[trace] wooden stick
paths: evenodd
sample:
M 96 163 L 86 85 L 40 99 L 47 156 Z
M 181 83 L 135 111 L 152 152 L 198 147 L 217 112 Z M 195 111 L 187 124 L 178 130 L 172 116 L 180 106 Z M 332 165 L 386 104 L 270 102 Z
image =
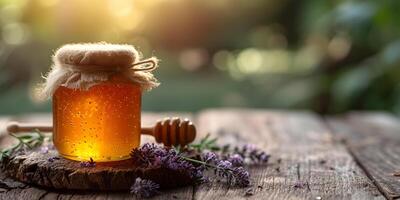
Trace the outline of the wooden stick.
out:
M 163 120 L 159 121 L 152 127 L 141 127 L 141 134 L 149 135 L 153 136 L 158 143 L 162 143 L 167 146 L 176 145 L 184 145 L 188 144 L 194 140 L 196 135 L 196 131 L 195 127 L 193 123 L 187 119 L 182 120 L 178 118 L 169 119 L 171 118 L 166 118 Z M 41 132 L 52 132 L 54 128 L 50 125 L 22 123 L 13 121 L 8 123 L 7 128 L 7 133 L 31 132 L 37 130 Z

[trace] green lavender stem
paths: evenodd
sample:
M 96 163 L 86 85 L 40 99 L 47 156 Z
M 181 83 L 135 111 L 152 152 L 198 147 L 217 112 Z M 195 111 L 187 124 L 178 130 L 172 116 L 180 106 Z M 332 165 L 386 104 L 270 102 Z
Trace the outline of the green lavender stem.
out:
M 31 149 L 38 146 L 42 144 L 45 138 L 45 134 L 44 136 L 39 130 L 35 130 L 35 132 L 33 133 L 21 135 L 16 135 L 13 133 L 8 134 L 18 140 L 18 143 L 15 145 L 11 147 L 4 149 L 0 151 L 0 161 L 6 156 L 10 156 L 11 154 L 24 146 L 29 147 L 27 148 Z
M 206 162 L 194 159 L 183 156 L 180 156 L 182 159 L 195 163 L 207 166 L 208 167 L 219 169 L 232 171 L 232 169 L 226 168 L 221 168 L 217 166 L 206 163 Z

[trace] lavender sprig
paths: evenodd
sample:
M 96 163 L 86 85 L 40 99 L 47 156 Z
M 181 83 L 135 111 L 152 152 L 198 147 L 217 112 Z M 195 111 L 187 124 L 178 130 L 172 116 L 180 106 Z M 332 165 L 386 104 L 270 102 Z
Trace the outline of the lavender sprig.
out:
M 217 142 L 217 138 L 210 138 L 210 134 L 208 134 L 203 138 L 201 139 L 199 143 L 195 143 L 189 144 L 189 148 L 191 148 L 198 151 L 198 152 L 202 152 L 205 150 L 216 151 L 220 151 L 221 149 L 222 148 L 218 146 L 216 142 Z
M 214 166 L 214 174 L 221 178 L 225 179 L 228 184 L 230 185 L 234 185 L 242 187 L 246 187 L 250 185 L 250 175 L 248 171 L 244 168 L 240 166 L 243 164 L 242 160 L 238 156 L 234 156 L 233 160 L 239 163 L 235 163 L 235 164 L 228 160 L 209 159 L 207 164 L 209 165 L 207 166 Z
M 40 130 L 35 130 L 35 132 L 21 135 L 16 135 L 12 133 L 8 134 L 18 140 L 17 144 L 11 147 L 6 149 L 0 150 L 0 162 L 3 158 L 7 157 L 10 157 L 11 155 L 19 153 L 24 152 L 28 149 L 31 149 L 40 146 L 44 141 L 46 137 L 46 136 L 39 131 Z
M 207 179 L 204 175 L 204 170 L 213 169 L 216 176 L 225 180 L 229 185 L 246 186 L 250 185 L 249 174 L 243 167 L 239 167 L 237 163 L 242 164 L 238 155 L 232 157 L 233 161 L 238 162 L 234 165 L 228 160 L 220 160 L 216 153 L 211 152 L 207 152 L 198 158 L 185 156 L 183 153 L 179 153 L 174 149 L 168 149 L 152 144 L 144 144 L 143 146 L 132 151 L 131 156 L 136 165 L 146 168 L 161 167 L 180 172 L 185 173 L 195 180 L 203 180 Z
M 147 143 L 139 148 L 133 149 L 131 153 L 131 157 L 136 165 L 145 168 L 159 168 L 159 167 L 168 169 L 180 172 L 186 174 L 196 181 L 200 181 L 202 178 L 202 168 L 195 166 L 184 159 L 181 153 L 179 153 L 174 149 L 169 149 L 165 148 L 152 144 Z
M 159 193 L 159 191 L 158 191 L 160 187 L 159 184 L 156 183 L 150 180 L 143 179 L 139 178 L 136 178 L 135 182 L 132 186 L 130 190 L 132 194 L 134 194 L 139 198 L 148 198 L 153 196 Z
M 217 178 L 225 180 L 226 184 L 245 187 L 250 185 L 250 174 L 243 166 L 246 164 L 263 164 L 268 162 L 270 155 L 252 145 L 245 145 L 241 147 L 230 148 L 229 144 L 221 147 L 217 145 L 216 138 L 212 139 L 208 135 L 196 144 L 192 144 L 187 147 L 182 148 L 168 149 L 160 147 L 154 144 L 146 144 L 139 149 L 133 150 L 131 154 L 132 158 L 139 166 L 146 167 L 164 167 L 173 170 L 177 170 L 191 175 L 191 177 L 195 177 L 200 180 L 207 180 L 209 177 L 205 177 L 203 171 L 212 170 Z
M 213 169 L 215 175 L 219 178 L 220 178 L 224 179 L 227 184 L 230 185 L 234 185 L 242 187 L 246 187 L 250 185 L 250 175 L 248 171 L 242 167 L 237 167 L 233 165 L 230 161 L 226 160 L 219 160 L 214 153 L 210 152 L 209 152 L 204 155 L 203 156 L 204 161 L 194 159 L 186 157 L 181 157 L 184 159 L 194 163 L 199 164 L 206 169 Z M 203 176 L 203 179 L 208 179 L 208 178 Z
M 202 160 L 207 163 L 212 163 L 218 160 L 218 156 L 213 152 L 207 152 L 202 155 Z
M 271 156 L 267 154 L 263 151 L 259 149 L 254 145 L 250 144 L 248 144 L 241 147 L 235 147 L 233 150 L 234 154 L 238 154 L 245 160 L 243 161 L 249 164 L 263 164 L 268 162 L 270 157 Z
M 232 148 L 229 144 L 221 146 L 217 145 L 217 138 L 211 138 L 208 133 L 203 139 L 201 139 L 199 143 L 194 143 L 189 145 L 189 149 L 193 149 L 199 153 L 201 153 L 205 151 L 218 152 L 220 157 L 223 159 L 227 159 L 237 166 L 242 166 L 245 164 L 264 164 L 268 162 L 270 155 L 259 149 L 255 145 L 251 144 L 247 144 L 243 146 L 239 147 L 237 146 Z
M 226 159 L 231 162 L 233 166 L 243 166 L 244 164 L 244 159 L 241 155 L 237 154 L 232 154 L 234 155 L 231 155 Z

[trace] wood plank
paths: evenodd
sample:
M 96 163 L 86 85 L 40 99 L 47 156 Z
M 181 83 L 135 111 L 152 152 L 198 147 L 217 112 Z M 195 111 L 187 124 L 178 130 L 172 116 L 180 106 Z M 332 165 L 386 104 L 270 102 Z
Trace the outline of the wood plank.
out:
M 400 120 L 392 115 L 385 113 L 352 113 L 344 116 L 327 118 L 327 121 L 334 133 L 342 139 L 351 153 L 353 154 L 357 161 L 363 168 L 385 196 L 390 199 L 400 198 L 400 176 L 394 176 L 395 172 L 400 172 Z
M 253 183 L 252 188 L 254 193 L 250 198 L 255 199 L 385 199 L 356 163 L 343 144 L 334 140 L 327 127 L 318 117 L 311 113 L 303 112 L 264 111 L 250 110 L 209 110 L 199 114 L 198 119 L 199 132 L 203 134 L 209 133 L 220 138 L 219 142 L 223 144 L 238 144 L 253 143 L 271 153 L 272 157 L 269 166 L 258 166 L 250 168 Z M 248 198 L 245 194 L 249 188 L 230 188 L 214 181 L 209 185 L 202 185 L 196 188 L 195 199 L 237 199 Z M 305 183 L 300 187 L 294 187 L 298 183 Z
M 77 199 L 75 200 L 84 199 L 137 199 L 132 194 L 126 193 L 113 193 L 81 192 L 72 191 L 67 192 L 63 191 L 49 191 L 42 188 L 39 188 L 14 181 L 12 179 L 6 178 L 4 174 L 0 171 L 0 200 L 5 200 L 14 199 L 18 200 L 33 199 L 31 200 L 40 199 Z M 167 117 L 171 117 L 178 116 L 184 118 L 194 119 L 194 116 L 188 113 L 181 113 L 172 112 L 168 113 L 142 113 L 142 126 L 148 126 L 152 125 L 158 120 Z M 193 195 L 194 190 L 192 186 L 165 191 L 162 191 L 162 195 L 157 196 L 153 199 L 191 199 Z M 51 114 L 31 114 L 17 117 L 3 117 L 2 126 L 0 129 L 4 127 L 5 122 L 12 119 L 23 122 L 47 122 L 51 123 Z M 0 148 L 10 145 L 9 137 L 0 138 Z M 149 136 L 142 136 L 142 143 L 149 142 L 154 142 L 153 138 Z M 7 143 L 2 143 L 1 141 L 7 141 Z
M 136 199 L 132 194 L 126 193 L 112 193 L 90 192 L 86 192 L 64 193 L 49 192 L 41 198 L 44 200 L 51 200 L 55 199 L 60 200 L 99 200 L 103 199 L 118 200 L 131 200 Z M 166 191 L 163 191 L 163 194 L 151 198 L 151 200 L 180 199 L 190 199 L 193 192 L 193 187 L 185 187 L 183 188 L 179 188 Z

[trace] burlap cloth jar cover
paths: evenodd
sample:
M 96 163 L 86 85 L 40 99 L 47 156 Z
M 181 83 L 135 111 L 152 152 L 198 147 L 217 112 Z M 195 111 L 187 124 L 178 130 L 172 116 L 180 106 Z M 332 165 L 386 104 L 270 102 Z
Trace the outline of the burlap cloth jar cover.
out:
M 160 85 L 151 72 L 158 67 L 158 60 L 154 57 L 145 60 L 141 60 L 141 55 L 133 46 L 129 45 L 110 44 L 102 42 L 103 43 L 70 44 L 64 45 L 56 51 L 53 57 L 53 65 L 49 73 L 45 78 L 46 80 L 41 91 L 42 96 L 50 98 L 59 86 L 64 86 L 68 88 L 86 90 L 99 83 L 108 80 L 112 74 L 118 73 L 126 77 L 134 83 L 138 83 L 141 87 L 142 91 L 147 91 Z

